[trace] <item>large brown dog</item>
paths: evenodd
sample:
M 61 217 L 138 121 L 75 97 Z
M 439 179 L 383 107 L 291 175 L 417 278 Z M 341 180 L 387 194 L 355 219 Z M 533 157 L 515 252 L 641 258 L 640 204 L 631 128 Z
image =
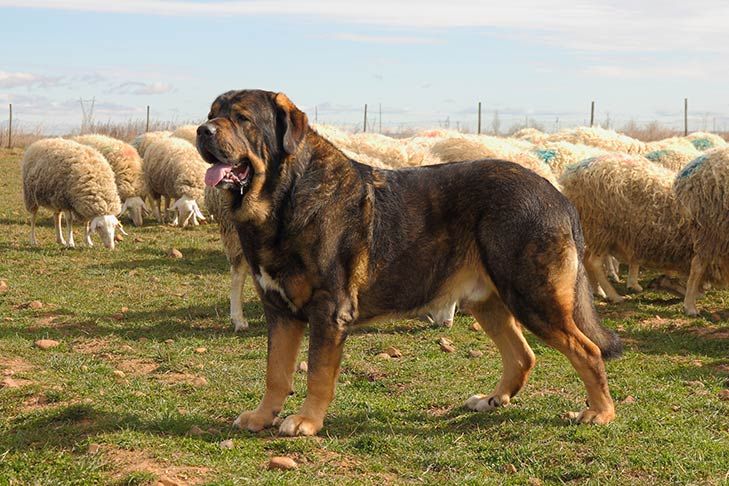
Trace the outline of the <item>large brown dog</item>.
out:
M 552 185 L 532 172 L 510 162 L 486 160 L 391 171 L 375 169 L 349 159 L 309 127 L 307 117 L 283 93 L 249 90 L 227 92 L 215 99 L 206 122 L 198 128 L 197 147 L 210 167 L 205 182 L 224 191 L 224 201 L 235 222 L 268 322 L 267 390 L 257 409 L 240 414 L 235 424 L 253 431 L 272 425 L 291 391 L 296 358 L 307 322 L 310 326 L 307 395 L 299 414 L 288 416 L 279 427 L 282 435 L 314 435 L 320 430 L 337 381 L 345 338 L 351 326 L 383 316 L 414 315 L 458 301 L 470 310 L 496 344 L 502 356 L 503 376 L 492 394 L 472 396 L 465 404 L 478 412 L 503 406 L 522 388 L 536 360 L 517 321 L 567 356 L 587 387 L 589 408 L 573 416 L 582 423 L 608 423 L 616 416 L 602 359 L 621 353 L 619 338 L 598 324 L 583 266 L 583 238 L 575 209 Z

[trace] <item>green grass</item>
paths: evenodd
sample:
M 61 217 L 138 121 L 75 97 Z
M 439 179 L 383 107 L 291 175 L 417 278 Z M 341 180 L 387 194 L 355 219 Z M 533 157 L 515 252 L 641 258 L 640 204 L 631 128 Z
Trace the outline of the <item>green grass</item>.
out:
M 727 484 L 729 480 L 729 402 L 719 400 L 718 393 L 729 385 L 729 324 L 710 315 L 729 308 L 729 292 L 711 292 L 699 303 L 705 314 L 695 320 L 682 317 L 680 301 L 667 294 L 646 292 L 620 305 L 597 304 L 608 325 L 619 330 L 627 348 L 624 357 L 607 365 L 612 393 L 617 403 L 618 420 L 608 426 L 579 426 L 561 420 L 562 412 L 583 408 L 585 390 L 564 357 L 528 336 L 539 360 L 529 382 L 509 407 L 490 413 L 470 413 L 460 406 L 470 394 L 490 391 L 500 376 L 500 358 L 487 336 L 470 331 L 471 317 L 460 315 L 451 331 L 408 319 L 358 330 L 348 340 L 336 397 L 319 438 L 280 439 L 271 429 L 255 435 L 230 427 L 237 414 L 256 405 L 263 391 L 266 338 L 261 308 L 248 286 L 245 310 L 252 328 L 236 336 L 227 318 L 228 269 L 214 224 L 185 230 L 149 223 L 143 228 L 126 227 L 130 234 L 113 253 L 102 248 L 60 249 L 55 243 L 50 215 L 41 218 L 38 249 L 28 246 L 28 222 L 22 203 L 19 174 L 20 151 L 0 152 L 0 277 L 10 288 L 0 296 L 0 369 L 24 386 L 0 389 L 0 484 L 151 484 L 161 476 L 194 483 L 402 483 L 406 482 L 495 484 L 556 483 L 628 484 Z M 300 464 L 298 471 L 267 471 L 265 465 L 272 455 L 289 455 Z M 296 411 L 305 393 L 304 375 L 297 374 L 295 395 L 285 404 L 284 415 Z M 402 359 L 385 361 L 374 358 L 387 346 L 397 346 L 403 353 Z M 44 352 L 32 344 L 41 337 L 59 340 L 61 346 Z M 450 337 L 458 351 L 444 354 L 436 342 L 440 336 Z M 171 246 L 181 250 L 185 258 L 175 261 L 164 255 Z M 45 305 L 40 309 L 21 308 L 34 299 Z M 206 431 L 198 437 L 187 434 L 193 425 Z M 471 348 L 484 351 L 482 359 L 469 358 Z M 221 449 L 218 442 L 232 438 L 233 449 Z M 207 386 L 194 386 L 196 377 L 207 378 Z M 91 443 L 100 446 L 97 454 L 88 453 Z

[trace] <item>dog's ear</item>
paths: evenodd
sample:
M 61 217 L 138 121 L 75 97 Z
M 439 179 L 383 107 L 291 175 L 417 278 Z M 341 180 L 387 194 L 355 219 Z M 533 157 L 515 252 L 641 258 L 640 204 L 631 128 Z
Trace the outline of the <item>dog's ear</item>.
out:
M 276 94 L 274 99 L 278 110 L 278 117 L 283 120 L 285 129 L 283 139 L 283 147 L 287 154 L 293 154 L 305 136 L 308 123 L 308 119 L 305 113 L 299 110 L 284 93 L 280 92 Z

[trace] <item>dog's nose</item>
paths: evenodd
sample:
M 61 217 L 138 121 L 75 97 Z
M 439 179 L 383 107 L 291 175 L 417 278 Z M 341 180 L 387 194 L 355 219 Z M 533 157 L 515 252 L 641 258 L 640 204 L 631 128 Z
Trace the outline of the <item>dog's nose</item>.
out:
M 205 124 L 200 125 L 197 130 L 197 136 L 200 137 L 210 137 L 214 136 L 216 131 L 216 127 L 213 125 L 209 123 L 205 123 Z

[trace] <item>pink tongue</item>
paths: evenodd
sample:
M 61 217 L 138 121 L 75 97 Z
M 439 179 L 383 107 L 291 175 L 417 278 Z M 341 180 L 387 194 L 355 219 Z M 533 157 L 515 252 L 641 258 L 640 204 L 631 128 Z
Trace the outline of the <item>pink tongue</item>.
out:
M 215 187 L 225 176 L 229 172 L 232 170 L 232 166 L 228 164 L 217 163 L 212 166 L 206 171 L 205 178 L 205 184 L 211 187 Z

